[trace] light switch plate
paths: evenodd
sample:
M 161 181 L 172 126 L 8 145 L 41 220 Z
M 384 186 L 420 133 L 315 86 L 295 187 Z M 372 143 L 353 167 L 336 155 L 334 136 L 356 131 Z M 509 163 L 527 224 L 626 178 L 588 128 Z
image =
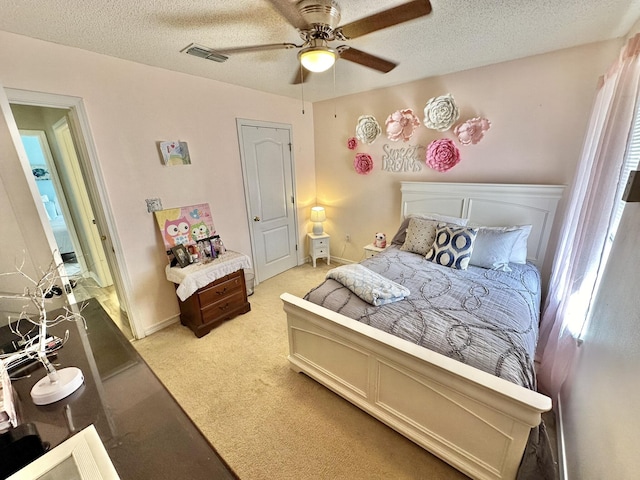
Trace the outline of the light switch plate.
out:
M 150 198 L 152 199 L 147 199 L 145 200 L 147 205 L 147 211 L 150 213 L 157 211 L 162 210 L 162 206 L 161 199 L 159 198 Z

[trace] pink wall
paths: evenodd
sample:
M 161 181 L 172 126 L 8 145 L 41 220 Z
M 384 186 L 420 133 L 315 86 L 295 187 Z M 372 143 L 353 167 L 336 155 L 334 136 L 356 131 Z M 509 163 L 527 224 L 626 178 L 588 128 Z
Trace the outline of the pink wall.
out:
M 250 248 L 236 122 L 236 118 L 241 118 L 292 124 L 298 203 L 304 210 L 315 198 L 312 106 L 306 105 L 307 114 L 302 116 L 300 100 L 286 98 L 62 46 L 0 31 L 0 85 L 4 87 L 81 97 L 86 108 L 99 162 L 124 259 L 123 267 L 131 285 L 130 302 L 145 332 L 151 332 L 179 314 L 173 285 L 166 280 L 164 272 L 166 258 L 154 218 L 146 209 L 145 198 L 160 197 L 165 208 L 206 202 L 210 204 L 216 227 L 228 248 L 250 254 Z M 193 165 L 168 167 L 162 165 L 155 142 L 174 139 L 188 142 Z M 26 190 L 20 202 L 30 204 L 34 216 L 36 209 Z M 306 226 L 304 214 L 300 213 L 300 233 L 304 236 Z M 3 255 L 8 254 L 10 245 L 3 244 Z M 3 149 L 14 147 L 3 141 Z M 5 156 L 3 161 L 17 161 Z
M 314 104 L 314 110 L 318 203 L 327 206 L 326 230 L 331 236 L 332 255 L 356 262 L 363 257 L 362 247 L 372 241 L 375 232 L 383 231 L 392 236 L 399 224 L 400 208 L 399 181 L 405 181 L 570 184 L 580 152 L 597 80 L 617 54 L 621 42 L 610 41 L 517 60 L 433 78 Z M 411 108 L 421 120 L 427 99 L 451 92 L 460 108 L 460 121 L 477 116 L 486 116 L 493 125 L 478 145 L 460 147 L 462 159 L 459 165 L 444 174 L 425 167 L 418 173 L 396 173 L 382 170 L 383 145 L 402 147 L 402 142 L 389 142 L 384 132 L 384 123 L 389 114 L 399 109 Z M 375 161 L 374 171 L 366 176 L 356 174 L 352 165 L 354 153 L 346 148 L 346 140 L 355 134 L 355 127 L 358 117 L 364 114 L 374 115 L 383 129 L 383 133 L 373 145 L 361 145 L 357 151 L 369 153 Z M 451 131 L 441 133 L 420 126 L 408 144 L 426 146 L 436 138 L 454 138 Z M 351 234 L 351 243 L 345 241 L 345 234 Z

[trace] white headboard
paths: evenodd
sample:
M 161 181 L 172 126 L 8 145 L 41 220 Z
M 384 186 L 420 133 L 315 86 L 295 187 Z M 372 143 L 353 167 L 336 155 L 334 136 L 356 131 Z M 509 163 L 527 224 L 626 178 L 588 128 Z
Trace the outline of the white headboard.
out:
M 494 184 L 414 182 L 401 182 L 401 219 L 411 214 L 424 213 L 436 213 L 469 219 L 469 225 L 493 226 L 505 226 L 531 224 L 532 228 L 528 243 L 528 260 L 542 269 L 557 206 L 566 186 L 560 185 Z

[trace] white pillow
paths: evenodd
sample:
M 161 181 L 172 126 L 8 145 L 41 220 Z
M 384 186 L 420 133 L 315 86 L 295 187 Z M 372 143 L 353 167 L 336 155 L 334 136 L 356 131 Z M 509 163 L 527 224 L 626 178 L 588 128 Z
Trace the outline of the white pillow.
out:
M 415 214 L 409 214 L 408 217 L 409 218 L 413 217 L 434 220 L 460 226 L 466 226 L 468 222 L 468 218 L 463 218 L 443 215 L 435 213 L 417 213 Z
M 45 209 L 49 220 L 52 220 L 58 217 L 58 214 L 56 206 L 54 202 L 52 201 L 46 201 L 48 202 L 44 202 Z
M 510 272 L 509 264 L 513 249 L 521 234 L 521 230 L 514 227 L 507 229 L 504 227 L 480 227 L 477 234 L 469 263 L 476 266 L 489 269 Z
M 511 263 L 525 264 L 527 261 L 527 253 L 528 239 L 533 225 L 522 225 L 515 227 L 520 234 L 514 245 L 510 258 Z

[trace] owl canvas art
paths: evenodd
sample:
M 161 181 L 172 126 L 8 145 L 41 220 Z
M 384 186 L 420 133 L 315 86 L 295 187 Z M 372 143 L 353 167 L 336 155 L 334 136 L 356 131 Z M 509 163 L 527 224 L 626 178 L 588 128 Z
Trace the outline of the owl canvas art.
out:
M 211 214 L 209 205 L 205 203 L 196 205 L 162 210 L 155 212 L 156 221 L 163 239 L 165 250 L 170 253 L 171 248 L 177 245 L 195 245 L 198 241 L 210 238 L 216 234 L 215 228 Z

